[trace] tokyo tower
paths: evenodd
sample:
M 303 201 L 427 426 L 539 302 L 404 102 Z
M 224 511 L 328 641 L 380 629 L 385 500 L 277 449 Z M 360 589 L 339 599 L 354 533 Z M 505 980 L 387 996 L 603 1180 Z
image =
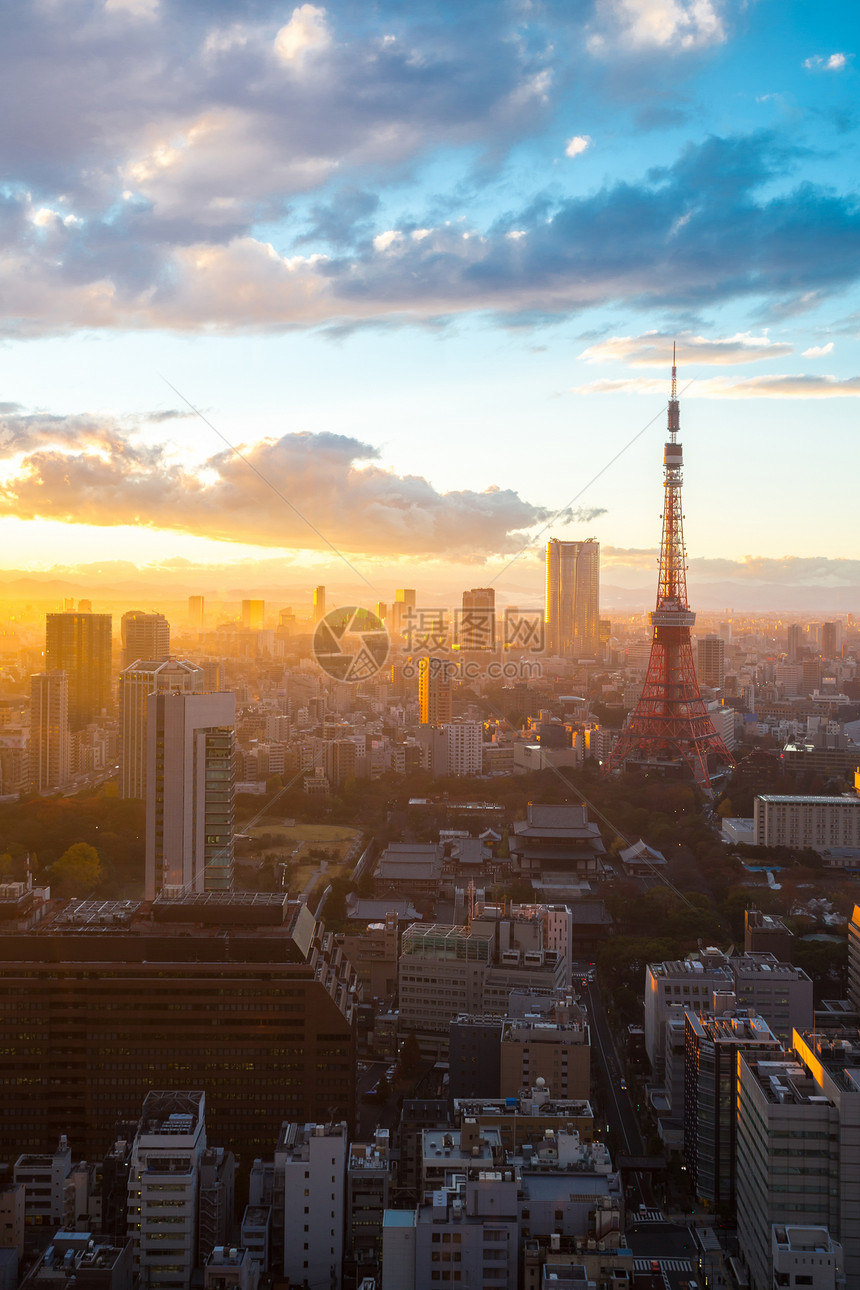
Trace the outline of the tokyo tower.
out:
M 669 441 L 664 448 L 664 508 L 656 608 L 649 614 L 653 633 L 649 663 L 643 691 L 635 709 L 605 765 L 606 772 L 625 766 L 669 770 L 687 768 L 698 785 L 710 795 L 709 757 L 733 765 L 733 759 L 724 742 L 715 729 L 700 692 L 693 659 L 691 631 L 696 615 L 689 609 L 686 584 L 686 551 L 684 543 L 681 498 L 683 455 L 677 437 L 679 430 L 679 410 L 674 345 L 671 390 L 668 408 Z

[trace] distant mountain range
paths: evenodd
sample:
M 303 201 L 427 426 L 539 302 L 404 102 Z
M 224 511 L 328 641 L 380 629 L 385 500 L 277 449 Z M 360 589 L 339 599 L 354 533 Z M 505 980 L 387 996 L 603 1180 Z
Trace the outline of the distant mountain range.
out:
M 712 612 L 722 611 L 729 608 L 746 612 L 777 613 L 782 612 L 819 614 L 826 613 L 860 613 L 860 585 L 833 587 L 814 585 L 721 581 L 712 583 L 698 582 L 690 587 L 691 609 Z M 631 613 L 652 608 L 657 587 L 648 590 L 601 585 L 601 610 Z
M 259 597 L 280 606 L 309 604 L 313 585 L 312 575 L 295 582 L 275 582 L 270 576 L 263 581 L 233 586 L 242 575 L 241 569 L 215 569 L 190 575 L 184 569 L 155 574 L 149 569 L 100 582 L 98 576 L 88 572 L 77 579 L 72 573 L 64 577 L 13 570 L 0 572 L 0 600 L 60 604 L 66 598 L 92 598 L 96 609 L 105 603 L 118 607 L 132 604 L 144 608 L 185 600 L 189 595 L 203 594 L 214 602 L 236 603 L 243 598 Z M 828 586 L 809 584 L 758 583 L 747 580 L 710 582 L 696 581 L 690 585 L 691 608 L 711 613 L 733 609 L 747 613 L 860 613 L 860 585 Z M 637 613 L 653 608 L 655 583 L 649 574 L 648 585 L 626 587 L 604 583 L 601 587 L 601 612 Z M 362 603 L 372 608 L 383 593 L 328 583 L 328 604 Z M 436 573 L 433 586 L 423 586 L 424 605 L 458 603 L 462 589 L 443 590 L 442 580 Z M 530 598 L 523 588 L 516 597 L 499 592 L 498 604 L 516 602 L 522 607 Z M 542 600 L 542 593 L 536 590 L 533 598 L 535 606 Z M 415 579 L 421 591 L 420 572 Z

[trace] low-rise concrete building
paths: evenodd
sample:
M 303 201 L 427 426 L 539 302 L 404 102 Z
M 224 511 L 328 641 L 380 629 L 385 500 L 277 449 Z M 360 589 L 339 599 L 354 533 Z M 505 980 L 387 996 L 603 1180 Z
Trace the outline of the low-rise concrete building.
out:
M 783 1287 L 806 1287 L 812 1290 L 834 1290 L 845 1285 L 842 1249 L 832 1238 L 827 1228 L 777 1224 L 772 1227 L 772 1257 L 774 1290 Z

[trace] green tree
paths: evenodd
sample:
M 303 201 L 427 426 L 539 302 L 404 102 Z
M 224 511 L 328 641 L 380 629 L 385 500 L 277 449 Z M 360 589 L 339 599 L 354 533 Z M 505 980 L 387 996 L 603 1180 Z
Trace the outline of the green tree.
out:
M 50 878 L 52 889 L 59 895 L 86 897 L 90 896 L 98 885 L 102 877 L 102 864 L 97 850 L 88 843 L 78 842 L 69 847 L 59 859 L 50 867 Z

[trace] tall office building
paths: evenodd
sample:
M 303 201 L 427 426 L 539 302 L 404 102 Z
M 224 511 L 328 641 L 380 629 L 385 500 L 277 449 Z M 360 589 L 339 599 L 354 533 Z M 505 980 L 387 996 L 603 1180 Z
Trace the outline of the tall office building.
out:
M 449 676 L 448 659 L 425 656 L 418 660 L 419 703 L 421 723 L 425 725 L 448 725 L 452 720 L 453 679 Z
M 318 623 L 326 616 L 326 589 L 324 585 L 319 585 L 314 588 L 313 597 L 313 619 L 314 625 Z
M 725 672 L 725 643 L 718 635 L 709 634 L 697 639 L 697 674 L 700 685 L 715 689 L 721 689 L 723 685 Z
M 204 627 L 204 595 L 195 595 L 188 598 L 188 610 L 189 624 L 192 630 L 201 633 Z
M 551 538 L 546 547 L 546 606 L 547 650 L 552 654 L 574 659 L 596 657 L 599 651 L 599 543 L 592 539 L 580 542 L 561 541 Z
M 36 793 L 63 787 L 69 780 L 71 768 L 71 754 L 68 712 L 68 678 L 65 671 L 58 670 L 31 676 L 30 694 L 30 744 L 29 751 L 31 784 Z
M 170 654 L 170 624 L 163 614 L 132 610 L 123 615 L 121 621 L 121 669 L 124 670 L 138 660 L 165 660 Z
M 46 671 L 64 670 L 68 676 L 68 706 L 70 732 L 75 733 L 98 719 L 111 708 L 111 615 L 86 612 L 49 613 L 46 617 Z
M 469 590 L 464 590 L 462 596 L 462 608 L 458 626 L 456 642 L 461 650 L 470 655 L 486 653 L 494 650 L 496 646 L 495 617 L 495 588 L 474 588 Z
M 148 1091 L 181 1086 L 206 1091 L 206 1122 L 213 1141 L 241 1154 L 246 1162 L 270 1153 L 283 1121 L 355 1120 L 355 977 L 344 955 L 302 903 L 289 901 L 284 893 L 207 893 L 178 900 L 159 899 L 151 906 L 129 902 L 56 902 L 34 931 L 15 931 L 5 922 L 0 953 L 0 1159 L 14 1159 L 22 1152 L 52 1150 L 63 1131 L 83 1158 L 99 1161 L 112 1143 L 115 1123 L 137 1119 Z
M 265 615 L 265 601 L 261 599 L 243 599 L 241 603 L 242 623 L 244 629 L 257 631 L 262 629 Z
M 396 636 L 401 636 L 408 631 L 416 606 L 417 594 L 415 589 L 400 588 L 395 591 L 395 601 L 390 605 L 386 621 L 392 633 Z
M 196 692 L 205 690 L 203 669 L 187 661 L 139 659 L 121 673 L 119 679 L 120 747 L 120 794 L 121 798 L 142 799 L 146 796 L 147 701 L 150 694 L 169 691 Z
M 820 641 L 820 651 L 823 657 L 830 660 L 834 660 L 842 657 L 843 647 L 844 626 L 841 620 L 823 622 Z
M 734 1207 L 738 1087 L 737 1083 L 738 1053 L 743 1051 L 747 1059 L 778 1060 L 782 1053 L 781 1044 L 763 1019 L 744 1010 L 730 1009 L 719 1017 L 688 1008 L 684 1015 L 685 1039 L 684 1108 L 684 1154 L 691 1183 L 697 1198 L 712 1207 Z
M 800 623 L 793 623 L 788 625 L 787 644 L 787 649 L 788 657 L 790 662 L 798 662 L 800 659 L 801 650 L 803 639 L 803 625 Z
M 150 694 L 147 700 L 147 739 L 145 893 L 149 901 L 162 891 L 168 894 L 226 890 L 232 883 L 233 848 L 235 695 L 231 692 L 205 694 L 170 691 Z

